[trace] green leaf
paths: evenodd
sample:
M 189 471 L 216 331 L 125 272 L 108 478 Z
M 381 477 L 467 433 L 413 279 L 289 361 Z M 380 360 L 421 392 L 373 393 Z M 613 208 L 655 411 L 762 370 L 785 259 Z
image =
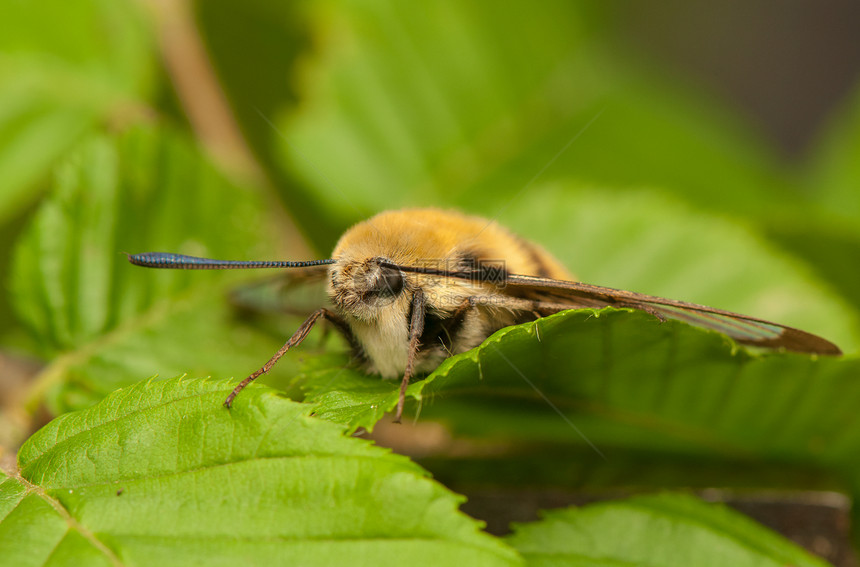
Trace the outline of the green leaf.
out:
M 34 435 L 18 452 L 18 476 L 0 484 L 0 536 L 0 540 L 4 559 L 14 557 L 18 566 L 55 564 L 57 549 L 65 562 L 77 564 L 250 565 L 434 565 L 444 564 L 517 565 L 520 559 L 510 549 L 479 531 L 479 524 L 456 510 L 461 499 L 430 479 L 422 469 L 405 458 L 343 434 L 342 427 L 307 416 L 308 407 L 281 398 L 266 388 L 248 387 L 229 411 L 220 404 L 233 385 L 223 380 L 179 379 L 148 381 L 118 391 L 90 409 L 61 416 Z
M 551 454 L 584 451 L 584 458 L 599 462 L 595 447 L 610 460 L 635 452 L 664 456 L 667 464 L 676 458 L 733 461 L 749 466 L 770 462 L 803 467 L 813 464 L 854 479 L 860 438 L 851 432 L 860 431 L 853 402 L 860 393 L 860 361 L 855 357 L 818 357 L 787 353 L 751 354 L 720 334 L 673 321 L 661 323 L 646 313 L 611 309 L 570 311 L 499 331 L 474 350 L 448 359 L 430 376 L 409 386 L 409 395 L 420 400 L 420 419 L 443 421 L 459 435 L 505 442 L 516 454 L 516 447 L 542 450 L 538 442 L 558 446 Z M 368 428 L 397 402 L 397 385 L 347 369 L 310 371 L 304 379 L 317 416 Z
M 75 144 L 106 121 L 125 122 L 129 113 L 140 112 L 134 108 L 151 87 L 153 56 L 151 42 L 136 4 L 103 0 L 88 0 L 71 3 L 60 0 L 48 0 L 39 4 L 38 9 L 25 1 L 13 0 L 4 3 L 3 17 L 0 21 L 0 178 L 4 179 L 0 193 L 0 219 L 4 219 L 33 199 L 32 183 L 46 176 L 49 167 Z
M 822 567 L 830 564 L 812 556 L 793 544 L 727 507 L 707 504 L 688 496 L 661 494 L 637 497 L 622 501 L 601 503 L 578 508 L 548 512 L 542 521 L 518 526 L 514 535 L 508 537 L 507 541 L 524 555 L 528 566 L 581 567 L 610 567 L 637 566 L 662 567 L 695 565 L 702 566 L 764 567 L 769 566 Z
M 113 140 L 96 138 L 58 168 L 52 194 L 43 204 L 18 245 L 12 278 L 15 308 L 51 362 L 38 379 L 30 401 L 46 400 L 54 413 L 83 407 L 143 375 L 184 373 L 245 376 L 260 366 L 280 345 L 235 322 L 225 299 L 227 286 L 236 281 L 232 274 L 145 269 L 128 264 L 124 252 L 168 251 L 223 258 L 258 258 L 272 255 L 271 247 L 265 245 L 267 217 L 252 189 L 228 182 L 186 139 L 168 130 L 140 129 Z

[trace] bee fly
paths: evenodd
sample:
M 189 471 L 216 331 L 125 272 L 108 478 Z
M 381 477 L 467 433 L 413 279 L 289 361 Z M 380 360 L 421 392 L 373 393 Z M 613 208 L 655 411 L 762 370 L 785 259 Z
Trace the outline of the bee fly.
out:
M 576 282 L 563 266 L 542 248 L 485 219 L 437 209 L 410 209 L 383 212 L 343 233 L 330 259 L 302 262 L 276 261 L 224 261 L 166 253 L 143 253 L 128 256 L 131 263 L 150 268 L 193 269 L 305 268 L 326 280 L 327 293 L 335 309 L 316 309 L 266 364 L 243 380 L 223 402 L 229 408 L 239 391 L 268 370 L 289 350 L 302 342 L 319 319 L 329 320 L 347 339 L 366 366 L 366 370 L 386 378 L 401 378 L 395 421 L 401 419 L 407 386 L 413 374 L 433 371 L 446 357 L 472 349 L 498 329 L 569 309 L 612 306 L 639 309 L 662 319 L 675 319 L 724 333 L 741 344 L 818 354 L 841 355 L 839 348 L 825 339 L 800 330 L 740 314 L 685 302 Z

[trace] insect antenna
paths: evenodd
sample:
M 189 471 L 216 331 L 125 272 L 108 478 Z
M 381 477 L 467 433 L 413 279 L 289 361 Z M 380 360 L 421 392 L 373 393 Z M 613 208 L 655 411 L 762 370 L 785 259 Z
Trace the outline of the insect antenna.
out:
M 171 253 L 149 252 L 148 253 L 132 254 L 127 255 L 129 261 L 133 264 L 145 267 L 167 269 L 196 269 L 201 270 L 232 269 L 283 268 L 304 268 L 336 263 L 334 259 L 329 259 L 306 261 L 243 261 L 219 260 Z

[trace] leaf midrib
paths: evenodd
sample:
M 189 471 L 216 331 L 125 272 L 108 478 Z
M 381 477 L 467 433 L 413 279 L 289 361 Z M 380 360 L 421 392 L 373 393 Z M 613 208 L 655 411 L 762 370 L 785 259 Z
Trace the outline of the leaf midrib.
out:
M 65 522 L 69 531 L 76 531 L 104 555 L 116 567 L 123 567 L 125 566 L 107 545 L 99 539 L 89 530 L 79 523 L 59 501 L 47 494 L 47 491 L 43 488 L 30 482 L 19 474 L 16 474 L 14 478 L 23 485 L 27 494 L 35 494 L 51 506 L 51 507 Z M 21 498 L 17 504 L 13 507 L 13 510 L 18 508 L 26 498 Z M 51 556 L 63 539 L 62 537 L 51 551 Z
M 307 461 L 315 460 L 374 461 L 387 463 L 402 470 L 393 472 L 401 472 L 410 473 L 420 477 L 419 470 L 404 463 L 398 463 L 390 458 L 386 460 L 386 455 L 356 455 L 332 453 L 328 454 L 298 454 L 294 455 L 258 456 L 202 466 L 169 472 L 137 477 L 117 477 L 113 479 L 95 483 L 51 486 L 43 488 L 50 491 L 77 490 L 111 485 L 137 483 L 169 478 L 187 474 L 196 474 L 224 467 L 239 465 L 249 465 L 260 462 L 284 460 Z

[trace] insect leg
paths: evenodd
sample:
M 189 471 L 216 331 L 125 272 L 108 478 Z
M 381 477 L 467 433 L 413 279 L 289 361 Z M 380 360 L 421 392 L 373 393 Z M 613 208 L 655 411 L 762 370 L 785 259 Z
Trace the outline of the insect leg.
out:
M 403 378 L 401 382 L 398 401 L 394 423 L 400 423 L 405 400 L 405 393 L 411 377 L 413 373 L 415 360 L 420 344 L 420 338 L 424 330 L 426 299 L 420 288 L 415 291 L 412 302 L 412 313 L 410 323 L 410 340 L 406 366 Z
M 348 326 L 336 313 L 324 308 L 320 308 L 310 315 L 287 341 L 271 358 L 265 365 L 243 380 L 228 396 L 224 401 L 224 405 L 228 408 L 230 408 L 235 397 L 251 382 L 263 374 L 268 372 L 281 357 L 289 350 L 293 347 L 299 345 L 307 336 L 317 321 L 322 317 L 330 321 L 349 338 L 353 337 Z

